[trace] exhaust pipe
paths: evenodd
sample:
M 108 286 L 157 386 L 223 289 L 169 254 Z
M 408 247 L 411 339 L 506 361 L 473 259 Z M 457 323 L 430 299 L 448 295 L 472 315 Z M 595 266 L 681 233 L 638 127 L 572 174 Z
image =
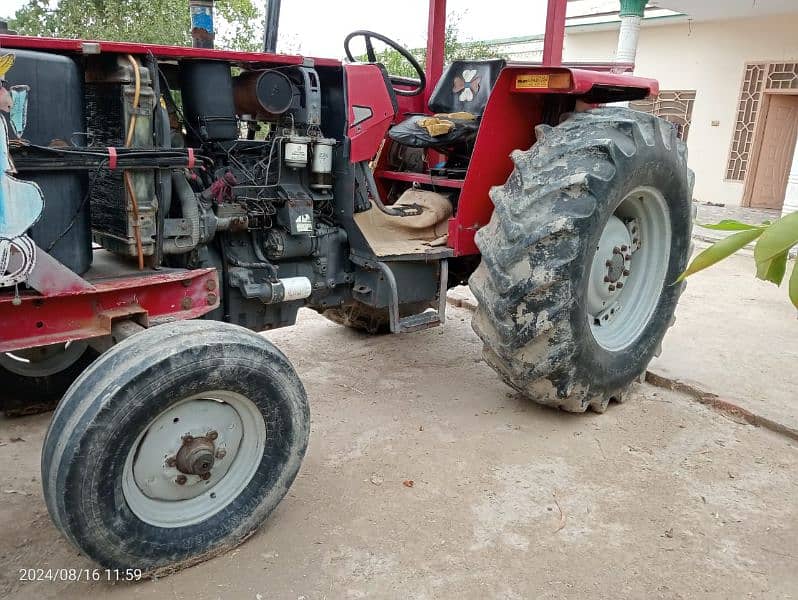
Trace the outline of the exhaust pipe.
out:
M 281 4 L 281 0 L 266 0 L 265 26 L 264 35 L 264 52 L 269 53 L 275 53 L 276 49 L 278 33 Z

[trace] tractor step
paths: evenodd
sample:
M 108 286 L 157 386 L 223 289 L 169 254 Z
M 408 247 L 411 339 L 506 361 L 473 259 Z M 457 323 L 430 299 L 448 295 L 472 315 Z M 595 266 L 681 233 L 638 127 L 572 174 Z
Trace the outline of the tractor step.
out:
M 377 270 L 382 274 L 389 287 L 391 298 L 388 305 L 390 333 L 409 333 L 437 326 L 445 323 L 445 312 L 447 301 L 446 297 L 448 278 L 448 263 L 446 259 L 440 259 L 440 276 L 437 300 L 439 305 L 436 310 L 427 310 L 417 314 L 400 317 L 398 288 L 395 277 L 389 266 L 384 262 L 368 259 L 354 254 L 350 257 L 353 262 L 370 270 Z
M 421 330 L 441 325 L 443 317 L 438 310 L 429 310 L 421 313 L 404 317 L 399 320 L 399 332 L 403 333 L 407 333 Z

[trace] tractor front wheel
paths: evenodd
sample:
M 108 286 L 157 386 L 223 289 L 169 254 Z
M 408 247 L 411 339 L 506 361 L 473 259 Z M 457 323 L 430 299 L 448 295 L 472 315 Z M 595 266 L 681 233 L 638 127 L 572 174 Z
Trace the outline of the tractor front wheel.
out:
M 538 126 L 536 143 L 529 151 L 512 153 L 515 169 L 506 183 L 490 192 L 495 208 L 490 223 L 478 232 L 476 240 L 483 260 L 468 282 L 479 303 L 472 325 L 484 343 L 484 356 L 508 384 L 537 402 L 580 413 L 590 407 L 602 413 L 610 400 L 621 401 L 624 389 L 647 368 L 671 323 L 683 285 L 675 282 L 689 260 L 692 214 L 692 175 L 687 166 L 686 149 L 671 124 L 650 115 L 622 108 L 603 108 L 575 114 L 557 127 Z
M 238 545 L 255 531 L 285 496 L 300 467 L 308 441 L 310 418 L 305 390 L 286 357 L 262 337 L 234 325 L 208 321 L 187 321 L 156 327 L 134 335 L 105 353 L 75 381 L 59 404 L 45 439 L 42 458 L 42 478 L 47 508 L 57 528 L 81 551 L 108 569 L 138 569 L 145 574 L 165 573 L 197 563 Z

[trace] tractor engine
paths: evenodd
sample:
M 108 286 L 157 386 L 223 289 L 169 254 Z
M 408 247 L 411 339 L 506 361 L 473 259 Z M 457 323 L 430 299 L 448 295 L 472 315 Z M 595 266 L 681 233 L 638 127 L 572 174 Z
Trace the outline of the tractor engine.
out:
M 107 260 L 145 270 L 216 267 L 222 278 L 221 305 L 211 316 L 258 330 L 292 323 L 304 300 L 323 307 L 344 300 L 334 289 L 342 283 L 342 295 L 353 280 L 347 269 L 346 232 L 336 225 L 333 198 L 333 164 L 337 139 L 323 135 L 324 104 L 320 75 L 311 63 L 253 68 L 222 61 L 137 59 L 127 54 L 86 55 L 80 59 L 35 51 L 17 51 L 15 67 L 7 75 L 12 88 L 26 91 L 27 124 L 10 126 L 12 158 L 21 177 L 40 184 L 48 208 L 31 234 L 35 242 L 79 275 Z M 62 107 L 53 115 L 52 102 Z M 99 246 L 108 253 L 92 252 Z

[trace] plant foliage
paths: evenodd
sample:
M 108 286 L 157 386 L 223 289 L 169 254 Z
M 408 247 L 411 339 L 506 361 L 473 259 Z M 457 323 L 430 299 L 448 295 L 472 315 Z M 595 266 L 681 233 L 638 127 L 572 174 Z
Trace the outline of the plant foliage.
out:
M 28 0 L 27 4 L 18 10 L 10 22 L 9 27 L 24 35 L 52 37 L 92 39 L 175 45 L 191 45 L 188 0 Z M 261 47 L 263 18 L 259 3 L 252 0 L 216 0 L 215 7 L 217 18 L 224 22 L 223 33 L 216 41 L 217 47 L 243 50 L 257 50 Z
M 708 267 L 724 259 L 752 242 L 756 242 L 754 248 L 754 256 L 756 264 L 756 277 L 780 286 L 786 274 L 788 259 L 790 250 L 798 245 L 798 212 L 787 215 L 773 222 L 766 222 L 759 225 L 753 225 L 731 220 L 725 220 L 713 225 L 699 225 L 707 229 L 736 232 L 713 244 L 697 255 L 677 281 L 682 281 L 687 277 Z M 788 291 L 791 302 L 798 308 L 798 261 L 796 261 L 790 276 Z

